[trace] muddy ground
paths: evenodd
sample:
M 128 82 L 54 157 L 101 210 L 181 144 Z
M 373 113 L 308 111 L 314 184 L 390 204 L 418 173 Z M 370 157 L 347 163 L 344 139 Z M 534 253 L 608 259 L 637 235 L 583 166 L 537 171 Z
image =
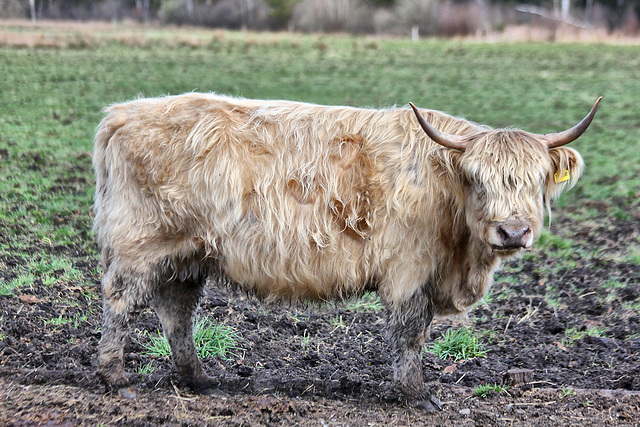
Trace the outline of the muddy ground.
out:
M 156 332 L 160 325 L 151 311 L 141 313 L 126 354 L 126 369 L 131 373 L 137 398 L 129 399 L 107 393 L 94 374 L 96 349 L 100 336 L 99 268 L 91 244 L 72 246 L 33 246 L 32 252 L 67 256 L 89 281 L 61 280 L 44 284 L 40 279 L 10 296 L 0 296 L 0 424 L 20 426 L 125 425 L 353 425 L 640 425 L 640 267 L 628 254 L 629 247 L 639 247 L 640 213 L 628 205 L 622 219 L 608 214 L 611 206 L 597 204 L 576 210 L 563 209 L 556 213 L 550 231 L 572 245 L 546 244 L 531 255 L 505 263 L 486 302 L 478 304 L 466 319 L 439 319 L 432 326 L 431 340 L 437 339 L 448 327 L 472 326 L 488 351 L 485 357 L 455 363 L 425 352 L 423 359 L 424 377 L 445 403 L 442 411 L 431 415 L 407 406 L 393 386 L 389 348 L 384 337 L 384 313 L 373 300 L 353 301 L 343 304 L 291 308 L 266 304 L 209 283 L 198 314 L 234 327 L 242 338 L 230 358 L 208 358 L 203 361 L 208 373 L 220 378 L 220 387 L 229 397 L 198 396 L 175 383 L 175 372 L 168 358 L 144 355 L 142 330 Z M 505 372 L 515 367 L 534 371 L 531 378 L 500 393 L 491 393 L 485 398 L 473 396 L 475 386 L 502 382 Z M 15 277 L 23 266 L 22 257 L 9 255 L 0 260 L 6 282 Z M 584 220 L 586 209 L 592 210 L 591 220 Z

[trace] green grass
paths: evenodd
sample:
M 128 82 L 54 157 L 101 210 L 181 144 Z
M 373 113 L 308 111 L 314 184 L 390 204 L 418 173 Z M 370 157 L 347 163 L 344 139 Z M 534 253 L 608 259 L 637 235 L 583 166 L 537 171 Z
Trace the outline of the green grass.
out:
M 640 316 L 640 298 L 638 298 L 630 302 L 627 302 L 623 303 L 623 308 L 630 311 L 634 312 L 638 315 Z M 640 334 L 638 334 L 638 337 L 640 337 Z
M 625 259 L 625 261 L 636 265 L 640 265 L 640 236 L 638 239 L 638 244 L 630 247 L 627 255 Z
M 357 312 L 362 311 L 381 311 L 383 307 L 378 294 L 371 292 L 367 292 L 361 297 L 348 300 L 345 304 L 345 306 L 348 310 Z
M 88 319 L 88 314 L 77 314 L 73 316 L 65 316 L 61 314 L 59 316 L 44 321 L 45 324 L 51 325 L 55 327 L 60 326 L 67 324 L 72 325 L 74 329 L 77 329 L 85 323 Z
M 425 349 L 444 360 L 451 359 L 455 361 L 472 359 L 478 357 L 486 357 L 487 350 L 485 350 L 477 335 L 474 330 L 466 327 L 458 329 L 449 328 L 438 340 Z
M 145 364 L 140 363 L 139 367 L 138 365 L 137 373 L 141 375 L 146 375 L 151 374 L 157 370 L 157 367 L 153 366 L 153 362 L 149 362 Z
M 571 346 L 577 341 L 587 336 L 598 337 L 602 337 L 606 335 L 606 330 L 602 327 L 592 327 L 582 328 L 570 327 L 565 330 L 565 335 L 562 343 L 566 346 Z
M 575 252 L 575 244 L 571 239 L 552 233 L 547 229 L 543 229 L 540 234 L 536 243 L 537 249 L 541 250 L 548 254 L 550 254 L 563 260 L 561 264 L 562 268 L 567 268 L 572 256 Z
M 15 291 L 20 288 L 30 286 L 33 282 L 35 278 L 31 273 L 25 273 L 27 274 L 22 274 L 13 279 L 8 282 L 2 281 L 0 283 L 0 295 L 9 296 L 14 295 Z
M 485 398 L 492 392 L 498 394 L 503 393 L 507 393 L 509 387 L 502 386 L 497 384 L 482 384 L 474 388 L 473 392 L 473 396 L 478 397 Z
M 194 338 L 198 354 L 200 358 L 213 357 L 219 356 L 226 359 L 230 358 L 235 355 L 235 351 L 238 350 L 237 344 L 240 339 L 239 335 L 232 327 L 222 324 L 214 324 L 211 320 L 204 318 L 196 318 L 194 325 Z
M 297 336 L 298 340 L 299 339 L 302 350 L 305 351 L 309 350 L 311 346 L 312 340 L 311 336 L 309 335 L 308 331 L 304 330 L 302 336 Z
M 61 258 L 50 256 L 48 257 L 41 257 L 30 260 L 26 268 L 28 273 L 40 278 L 45 285 L 49 285 L 56 281 L 70 282 L 79 280 L 82 276 L 81 272 L 73 266 L 72 262 L 66 258 Z
M 239 335 L 232 327 L 222 324 L 214 324 L 214 322 L 206 318 L 197 317 L 194 322 L 193 334 L 197 352 L 200 358 L 213 357 L 221 357 L 227 359 L 234 356 L 236 350 L 238 350 L 237 344 L 240 339 Z M 171 355 L 169 344 L 164 334 L 159 331 L 155 334 L 152 334 L 147 331 L 143 331 L 144 340 L 138 342 L 145 350 L 144 354 L 160 357 L 167 357 Z
M 157 333 L 153 334 L 145 330 L 140 334 L 144 337 L 144 341 L 138 341 L 138 343 L 146 350 L 142 353 L 144 354 L 157 357 L 171 357 L 171 352 L 170 347 L 168 341 L 164 335 L 164 334 L 159 331 Z
M 537 242 L 537 245 L 540 247 L 551 250 L 564 250 L 569 249 L 573 246 L 573 242 L 569 239 L 550 233 L 548 230 L 544 229 L 541 232 Z
M 57 283 L 85 285 L 88 280 L 80 270 L 74 266 L 72 262 L 64 256 L 44 254 L 33 255 L 25 253 L 19 254 L 26 264 L 14 270 L 16 276 L 8 281 L 0 280 L 0 295 L 14 295 L 19 288 L 29 287 L 36 283 L 46 286 L 50 286 Z
M 563 399 L 572 396 L 576 395 L 576 391 L 571 387 L 567 387 L 563 386 L 560 391 L 560 399 Z
M 550 291 L 550 287 L 547 287 L 547 292 L 544 299 L 549 307 L 553 310 L 561 309 L 562 308 L 566 306 L 566 305 L 562 300 L 562 299 L 558 297 L 556 292 Z

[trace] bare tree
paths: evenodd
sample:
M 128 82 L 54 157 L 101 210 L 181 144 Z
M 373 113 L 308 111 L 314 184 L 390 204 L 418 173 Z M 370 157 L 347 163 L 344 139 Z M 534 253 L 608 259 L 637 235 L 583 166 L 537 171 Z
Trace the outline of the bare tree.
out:
M 30 10 L 31 19 L 34 23 L 36 20 L 36 9 L 35 0 L 29 0 L 29 4 Z

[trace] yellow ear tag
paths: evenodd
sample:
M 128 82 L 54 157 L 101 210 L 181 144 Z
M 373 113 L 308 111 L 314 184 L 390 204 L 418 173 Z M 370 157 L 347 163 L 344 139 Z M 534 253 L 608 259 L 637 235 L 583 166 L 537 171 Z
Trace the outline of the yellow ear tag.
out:
M 570 174 L 569 170 L 565 170 L 561 172 L 563 173 L 557 172 L 554 175 L 555 184 L 556 183 L 560 183 L 566 181 L 570 179 Z

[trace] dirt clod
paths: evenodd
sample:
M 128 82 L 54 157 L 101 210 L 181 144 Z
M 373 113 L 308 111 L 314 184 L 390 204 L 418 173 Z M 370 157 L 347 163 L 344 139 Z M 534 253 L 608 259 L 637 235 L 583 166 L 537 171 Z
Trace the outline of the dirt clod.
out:
M 511 386 L 520 385 L 526 384 L 533 381 L 534 374 L 534 370 L 528 369 L 515 368 L 507 371 L 504 375 L 503 379 L 503 383 Z

